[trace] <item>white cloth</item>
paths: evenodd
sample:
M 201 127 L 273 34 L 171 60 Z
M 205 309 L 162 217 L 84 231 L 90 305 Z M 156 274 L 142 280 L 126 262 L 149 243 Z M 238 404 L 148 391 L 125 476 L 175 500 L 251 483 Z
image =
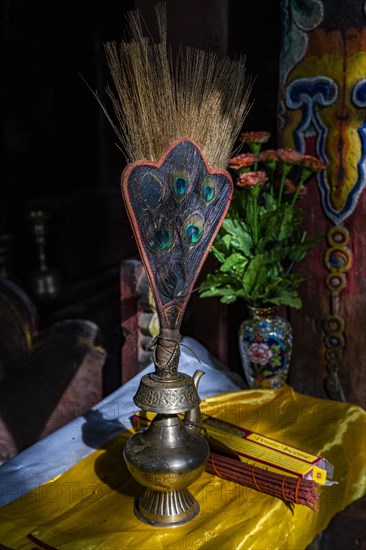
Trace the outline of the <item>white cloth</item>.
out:
M 75 419 L 6 462 L 0 466 L 0 506 L 10 502 L 67 470 L 122 431 L 131 427 L 131 418 L 138 409 L 132 400 L 142 376 L 154 370 L 152 363 L 150 365 L 91 409 L 88 413 Z M 182 341 L 179 371 L 192 375 L 198 369 L 206 372 L 200 381 L 199 392 L 201 399 L 224 392 L 235 391 L 245 387 L 245 382 L 238 374 L 231 371 L 208 352 L 206 348 L 190 337 L 184 337 Z

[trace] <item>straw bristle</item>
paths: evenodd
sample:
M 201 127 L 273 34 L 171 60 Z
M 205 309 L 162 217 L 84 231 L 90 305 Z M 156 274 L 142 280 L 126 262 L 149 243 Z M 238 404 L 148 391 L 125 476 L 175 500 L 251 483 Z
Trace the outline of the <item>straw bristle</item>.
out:
M 97 96 L 120 141 L 129 163 L 141 159 L 158 161 L 170 143 L 179 138 L 190 138 L 200 146 L 209 164 L 214 168 L 225 167 L 248 110 L 248 100 L 251 89 L 251 80 L 247 78 L 245 71 L 245 60 L 243 56 L 234 61 L 228 58 L 221 59 L 214 53 L 191 48 L 180 48 L 175 64 L 173 64 L 171 53 L 166 41 L 167 27 L 164 3 L 156 6 L 160 43 L 154 44 L 143 35 L 140 15 L 137 10 L 129 13 L 127 17 L 131 42 L 122 41 L 118 46 L 115 41 L 105 44 L 106 56 L 114 87 L 107 86 L 106 91 L 111 100 L 116 120 L 116 124 L 105 107 Z

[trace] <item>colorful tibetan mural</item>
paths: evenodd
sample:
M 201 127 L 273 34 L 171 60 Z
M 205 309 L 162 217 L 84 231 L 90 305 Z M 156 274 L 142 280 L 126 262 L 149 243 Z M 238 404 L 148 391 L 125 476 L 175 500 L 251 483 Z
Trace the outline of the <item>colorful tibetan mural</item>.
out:
M 306 224 L 310 233 L 321 235 L 322 242 L 306 265 L 308 280 L 304 288 L 304 309 L 298 313 L 291 312 L 291 319 L 298 336 L 298 353 L 294 360 L 294 379 L 311 392 L 324 377 L 326 393 L 332 398 L 359 402 L 364 399 L 365 375 L 361 373 L 365 355 L 366 307 L 365 269 L 366 225 L 365 217 L 366 155 L 366 0 L 282 0 L 282 44 L 281 48 L 278 126 L 281 145 L 317 156 L 327 164 L 326 170 L 315 177 L 308 187 L 304 210 L 308 213 Z

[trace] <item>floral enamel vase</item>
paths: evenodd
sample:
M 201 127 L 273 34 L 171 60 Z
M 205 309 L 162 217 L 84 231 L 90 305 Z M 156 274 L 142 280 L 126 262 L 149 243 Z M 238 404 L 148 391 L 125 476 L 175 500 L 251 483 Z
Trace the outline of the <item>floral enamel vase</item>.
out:
M 241 322 L 239 329 L 239 343 L 241 359 L 246 380 L 251 388 L 278 388 L 285 384 L 288 376 L 292 349 L 292 331 L 290 323 L 285 319 L 277 315 L 277 307 L 255 308 L 249 307 L 250 318 Z

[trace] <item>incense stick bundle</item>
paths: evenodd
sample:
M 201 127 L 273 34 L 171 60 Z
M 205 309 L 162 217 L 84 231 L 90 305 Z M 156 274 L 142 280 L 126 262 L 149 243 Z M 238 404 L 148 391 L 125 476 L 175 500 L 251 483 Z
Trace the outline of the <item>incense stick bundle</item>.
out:
M 235 459 L 211 452 L 208 463 L 206 467 L 207 472 L 223 478 L 257 490 L 282 499 L 287 503 L 291 503 L 305 505 L 313 511 L 318 511 L 316 505 L 320 495 L 317 491 L 317 485 L 314 481 L 282 475 L 260 468 L 245 463 Z

